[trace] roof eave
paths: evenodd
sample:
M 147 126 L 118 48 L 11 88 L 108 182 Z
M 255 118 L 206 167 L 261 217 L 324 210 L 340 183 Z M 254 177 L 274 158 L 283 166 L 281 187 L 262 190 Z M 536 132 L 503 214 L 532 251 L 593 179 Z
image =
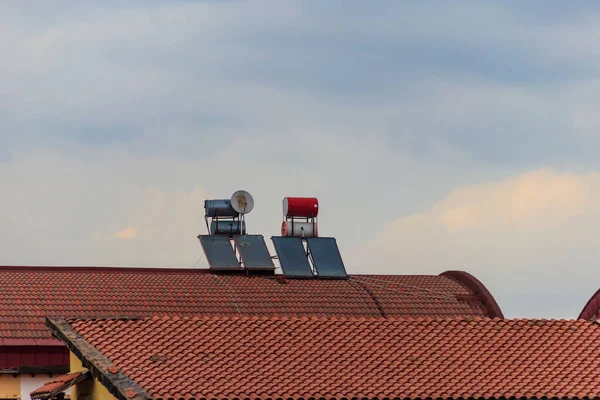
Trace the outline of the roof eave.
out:
M 65 318 L 46 318 L 46 324 L 50 329 L 55 337 L 63 341 L 69 349 L 72 352 L 80 359 L 84 368 L 88 369 L 89 373 L 103 385 L 104 385 L 111 394 L 120 400 L 149 400 L 153 398 L 142 388 L 121 371 L 110 372 L 109 368 L 114 367 L 113 363 L 105 356 L 95 348 L 73 329 Z
M 89 371 L 85 371 L 78 376 L 65 383 L 56 389 L 51 392 L 36 393 L 32 392 L 30 396 L 32 400 L 40 400 L 51 399 L 63 392 L 67 390 L 78 383 L 83 381 L 91 376 Z

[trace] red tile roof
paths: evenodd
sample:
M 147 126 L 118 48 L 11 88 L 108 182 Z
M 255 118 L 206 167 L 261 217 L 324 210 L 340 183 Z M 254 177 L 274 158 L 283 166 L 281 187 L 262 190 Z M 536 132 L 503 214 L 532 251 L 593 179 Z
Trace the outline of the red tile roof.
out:
M 250 276 L 235 274 L 213 273 L 206 270 L 183 269 L 64 267 L 0 267 L 0 338 L 51 338 L 44 324 L 44 317 L 49 316 L 90 317 L 123 316 L 128 315 L 141 317 L 171 315 L 185 316 L 210 315 L 382 316 L 395 315 L 418 316 L 454 316 L 461 315 L 502 316 L 490 294 L 469 283 L 470 275 L 458 271 L 459 276 L 430 275 L 410 276 L 355 275 L 346 280 L 305 279 L 301 280 L 282 280 L 273 276 Z
M 31 392 L 30 395 L 31 399 L 45 399 L 50 398 L 57 394 L 66 390 L 76 383 L 76 381 L 81 380 L 78 378 L 83 378 L 87 376 L 85 372 L 81 371 L 59 376 L 47 382 L 41 387 Z
M 410 399 L 509 398 L 599 398 L 600 392 L 600 326 L 594 322 L 579 320 L 510 320 L 479 318 L 463 319 L 426 319 L 311 317 L 205 317 L 199 318 L 156 317 L 142 320 L 49 320 L 48 324 L 82 360 L 86 368 L 96 368 L 97 374 L 106 376 L 105 384 L 124 394 L 126 389 L 139 398 L 150 396 L 156 399 L 229 399 L 390 398 Z M 107 372 L 108 366 L 114 366 L 113 375 Z

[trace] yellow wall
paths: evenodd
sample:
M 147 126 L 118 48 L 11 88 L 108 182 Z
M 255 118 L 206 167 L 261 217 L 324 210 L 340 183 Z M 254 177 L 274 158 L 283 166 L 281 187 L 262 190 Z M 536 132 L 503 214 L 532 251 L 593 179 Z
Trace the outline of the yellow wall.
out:
M 0 374 L 0 398 L 21 398 L 20 374 L 15 377 L 11 374 Z
M 87 379 L 77 384 L 72 390 L 72 400 L 116 400 L 116 398 L 99 382 L 95 379 Z M 84 369 L 81 362 L 78 357 L 71 353 L 70 356 L 70 364 L 71 372 L 76 372 Z

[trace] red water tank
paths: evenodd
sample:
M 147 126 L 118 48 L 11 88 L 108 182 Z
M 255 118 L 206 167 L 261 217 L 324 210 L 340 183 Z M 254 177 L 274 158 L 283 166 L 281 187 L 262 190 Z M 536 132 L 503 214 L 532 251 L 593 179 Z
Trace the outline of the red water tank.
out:
M 283 200 L 283 211 L 284 217 L 316 217 L 319 211 L 317 198 L 291 197 L 285 197 Z

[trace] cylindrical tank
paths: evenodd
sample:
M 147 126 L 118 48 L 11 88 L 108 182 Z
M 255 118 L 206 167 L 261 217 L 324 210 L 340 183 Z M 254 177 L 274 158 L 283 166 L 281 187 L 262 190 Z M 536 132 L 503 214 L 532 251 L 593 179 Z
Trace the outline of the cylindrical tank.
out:
M 210 225 L 211 234 L 215 235 L 215 234 L 246 234 L 246 228 L 244 220 L 241 222 L 242 232 L 240 233 L 239 226 L 240 228 L 240 221 L 219 220 L 217 225 L 217 220 L 213 220 Z
M 283 213 L 284 217 L 317 217 L 319 209 L 318 204 L 318 198 L 289 197 L 285 197 L 283 200 Z
M 318 237 L 318 230 L 317 223 L 305 222 L 294 221 L 292 225 L 292 221 L 284 221 L 281 228 L 281 235 L 285 237 L 285 236 L 306 237 Z M 293 231 L 291 230 L 293 225 Z
M 208 217 L 237 217 L 238 213 L 232 208 L 230 199 L 218 199 L 214 200 L 205 200 L 204 206 L 205 208 L 205 216 Z

